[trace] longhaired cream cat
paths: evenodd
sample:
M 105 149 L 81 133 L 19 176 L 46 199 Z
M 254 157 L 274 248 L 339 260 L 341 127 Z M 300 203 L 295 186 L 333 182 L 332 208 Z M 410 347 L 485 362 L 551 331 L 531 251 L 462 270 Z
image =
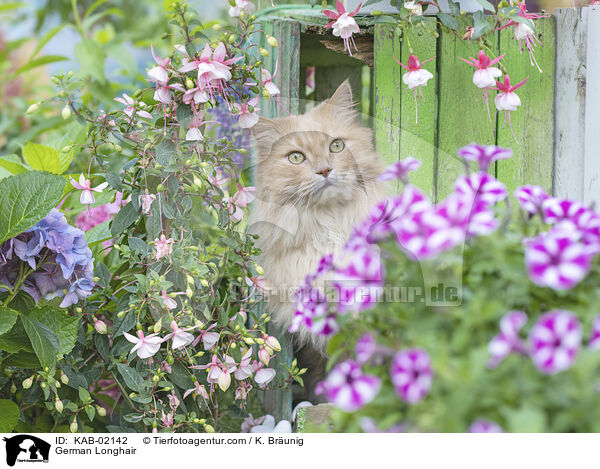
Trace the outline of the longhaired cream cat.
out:
M 375 180 L 384 167 L 375 150 L 371 130 L 362 125 L 354 108 L 351 88 L 347 80 L 337 90 L 333 96 L 304 115 L 274 120 L 262 118 L 253 129 L 257 152 L 255 172 L 256 197 L 251 220 L 251 231 L 259 236 L 256 244 L 262 251 L 259 260 L 264 269 L 266 282 L 271 291 L 268 297 L 268 308 L 275 322 L 285 330 L 290 326 L 295 310 L 292 292 L 302 284 L 306 275 L 315 271 L 322 256 L 340 251 L 348 237 L 354 224 L 364 218 L 372 206 L 385 195 Z M 325 342 L 304 331 L 294 336 L 299 362 L 310 369 L 322 368 L 325 360 Z

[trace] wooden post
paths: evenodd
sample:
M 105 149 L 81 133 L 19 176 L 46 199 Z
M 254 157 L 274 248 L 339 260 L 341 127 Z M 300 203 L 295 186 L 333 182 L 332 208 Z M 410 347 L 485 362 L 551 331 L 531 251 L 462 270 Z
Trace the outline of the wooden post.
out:
M 582 200 L 587 204 L 600 202 L 600 23 L 600 7 L 575 8 L 566 8 L 555 11 L 557 26 L 555 113 L 556 138 L 554 147 L 555 159 L 554 190 L 557 196 Z

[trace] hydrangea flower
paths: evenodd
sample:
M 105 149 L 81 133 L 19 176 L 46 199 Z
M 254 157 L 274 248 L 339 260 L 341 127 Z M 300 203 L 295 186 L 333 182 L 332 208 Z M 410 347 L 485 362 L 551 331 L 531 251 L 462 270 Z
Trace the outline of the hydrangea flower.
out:
M 543 287 L 548 287 L 558 290 L 567 290 L 579 283 L 585 276 L 591 266 L 591 256 L 589 250 L 578 239 L 578 234 L 559 229 L 546 232 L 526 241 L 525 252 L 525 260 L 530 279 L 536 284 Z
M 534 364 L 542 373 L 551 375 L 570 368 L 574 362 L 579 350 L 582 337 L 582 331 L 580 323 L 574 313 L 563 310 L 553 310 L 542 314 L 532 329 L 529 336 L 530 354 Z
M 380 388 L 381 383 L 380 379 L 374 376 L 364 374 L 359 364 L 352 360 L 348 360 L 339 364 L 330 372 L 325 381 L 318 384 L 315 394 L 324 394 L 327 400 L 342 410 L 348 412 L 353 412 L 359 410 L 374 399 Z
M 420 348 L 412 348 L 397 352 L 393 357 L 390 368 L 390 375 L 392 383 L 397 394 L 406 402 L 410 404 L 414 404 L 424 399 L 430 391 L 433 379 L 433 374 L 430 357 L 426 351 Z
M 469 428 L 469 433 L 503 433 L 504 431 L 500 425 L 495 422 L 488 420 L 479 419 L 474 421 Z
M 525 185 L 516 189 L 514 195 L 520 204 L 522 209 L 529 213 L 534 214 L 541 212 L 544 201 L 550 197 L 542 187 L 533 185 Z
M 526 353 L 527 349 L 526 345 L 519 335 L 520 330 L 527 323 L 527 315 L 522 311 L 511 311 L 504 316 L 500 322 L 500 332 L 492 339 L 488 345 L 488 350 L 491 356 L 487 366 L 494 368 L 510 354 L 514 352 L 517 353 Z
M 63 214 L 54 208 L 44 219 L 28 230 L 7 241 L 0 246 L 0 282 L 12 288 L 17 282 L 24 261 L 33 271 L 26 279 L 20 289 L 30 294 L 35 301 L 57 297 L 64 297 L 60 307 L 67 307 L 90 295 L 94 286 L 93 277 L 93 258 L 82 231 L 68 224 Z
M 485 145 L 471 144 L 458 150 L 458 156 L 467 161 L 474 161 L 478 164 L 480 171 L 486 173 L 490 165 L 496 161 L 510 158 L 512 155 L 512 150 L 503 148 L 493 145 Z

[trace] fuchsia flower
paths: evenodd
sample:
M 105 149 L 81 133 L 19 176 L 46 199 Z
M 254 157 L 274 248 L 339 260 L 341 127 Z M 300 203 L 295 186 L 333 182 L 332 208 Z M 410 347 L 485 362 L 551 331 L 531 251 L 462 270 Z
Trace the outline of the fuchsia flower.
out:
M 519 44 L 521 51 L 523 50 L 522 43 L 524 41 L 529 54 L 531 65 L 535 65 L 541 73 L 542 71 L 537 62 L 534 55 L 534 48 L 536 44 L 542 45 L 541 41 L 537 38 L 533 29 L 529 25 L 511 20 L 499 29 L 504 29 L 512 26 L 514 29 L 514 35 Z M 527 12 L 526 4 L 524 1 L 518 4 L 519 10 L 518 14 L 522 18 L 533 20 L 549 16 L 547 15 L 540 15 Z
M 222 172 L 220 169 L 216 169 L 214 173 L 208 178 L 210 183 L 214 185 L 219 187 L 223 187 L 229 181 L 230 177 Z
M 141 359 L 145 359 L 151 357 L 157 353 L 163 340 L 162 338 L 157 336 L 159 334 L 152 334 L 145 337 L 142 330 L 137 330 L 137 337 L 136 337 L 126 332 L 123 332 L 124 337 L 130 342 L 135 344 L 129 353 L 137 352 L 137 356 Z
M 377 181 L 382 182 L 390 180 L 398 179 L 406 184 L 409 184 L 409 172 L 416 171 L 421 165 L 421 161 L 411 157 L 406 158 L 398 161 L 387 167 L 385 171 L 378 177 Z
M 164 289 L 163 291 L 162 289 L 161 296 L 164 306 L 168 308 L 169 309 L 173 309 L 177 307 L 177 303 L 174 299 L 169 297 Z
M 93 192 L 97 192 L 101 193 L 108 185 L 107 181 L 95 187 L 91 187 L 91 180 L 85 178 L 85 176 L 81 173 L 78 182 L 72 178 L 70 178 L 71 185 L 75 188 L 82 191 L 80 198 L 80 203 L 89 207 L 90 205 L 95 203 L 95 198 Z
M 424 100 L 421 88 L 426 85 L 429 80 L 433 78 L 433 74 L 427 70 L 420 68 L 426 63 L 435 59 L 435 57 L 428 59 L 421 63 L 416 55 L 410 54 L 407 64 L 406 66 L 393 56 L 393 59 L 407 71 L 403 76 L 403 82 L 407 85 L 410 90 L 414 90 L 416 113 L 416 122 L 418 125 L 418 102 L 417 89 L 420 94 L 422 100 Z
M 201 132 L 200 127 L 206 123 L 202 121 L 201 115 L 194 115 L 190 122 L 189 127 L 186 133 L 186 141 L 203 141 L 204 137 Z
M 458 150 L 458 156 L 467 161 L 475 161 L 478 165 L 480 172 L 488 172 L 490 165 L 496 161 L 511 158 L 512 156 L 512 150 L 499 147 L 492 145 L 485 145 L 471 144 Z
M 175 321 L 171 321 L 171 327 L 173 332 L 164 337 L 164 342 L 172 338 L 172 348 L 177 349 L 186 346 L 190 344 L 194 341 L 194 336 L 186 331 L 189 331 L 197 328 L 199 326 L 195 326 L 183 329 L 179 328 L 179 327 Z
M 171 84 L 165 83 L 157 83 L 155 92 L 153 98 L 154 100 L 163 104 L 168 105 L 171 103 L 171 89 L 183 92 L 186 90 L 181 84 L 175 83 Z
M 359 410 L 374 399 L 380 388 L 381 380 L 375 376 L 367 375 L 363 373 L 359 364 L 352 360 L 348 360 L 339 364 L 330 372 L 325 381 L 319 383 L 315 392 L 317 394 L 324 394 L 328 401 L 345 412 L 353 412 Z
M 239 365 L 235 371 L 234 375 L 237 380 L 243 380 L 251 376 L 253 372 L 253 367 L 251 363 L 252 353 L 252 349 L 248 349 L 248 351 L 243 355 Z
M 171 238 L 167 239 L 165 235 L 161 233 L 161 237 L 154 240 L 154 245 L 156 250 L 155 255 L 156 260 L 160 260 L 160 259 L 169 255 L 172 253 L 172 247 L 175 241 Z
M 196 369 L 207 370 L 207 381 L 212 384 L 218 383 L 220 377 L 223 371 L 222 370 L 223 365 L 218 359 L 217 355 L 213 353 L 211 360 L 208 364 L 204 365 L 194 365 L 189 368 Z
M 244 129 L 253 127 L 259 121 L 259 117 L 256 111 L 261 109 L 255 106 L 259 103 L 259 97 L 257 97 L 250 100 L 246 103 L 233 103 L 233 105 L 238 111 L 239 118 L 238 125 Z M 251 106 L 253 109 L 249 110 Z
M 532 214 L 541 213 L 543 202 L 550 197 L 542 187 L 533 185 L 525 185 L 516 189 L 514 195 L 519 202 L 522 209 Z
M 579 350 L 582 337 L 581 325 L 577 317 L 571 312 L 563 310 L 553 310 L 543 314 L 531 330 L 529 337 L 531 357 L 535 365 L 542 373 L 551 375 L 570 368 L 574 362 Z
M 414 404 L 424 399 L 429 392 L 433 381 L 433 374 L 430 357 L 425 350 L 418 348 L 412 348 L 397 352 L 393 357 L 390 369 L 390 374 L 391 380 L 397 394 L 405 401 L 410 404 Z
M 235 0 L 235 6 L 231 6 L 228 12 L 229 16 L 234 17 L 240 17 L 242 13 L 249 15 L 253 13 L 255 9 L 255 5 L 249 0 Z
M 491 356 L 488 362 L 488 367 L 493 368 L 497 367 L 507 356 L 514 352 L 523 354 L 527 352 L 527 348 L 519 333 L 521 329 L 527 322 L 527 315 L 521 311 L 511 311 L 504 316 L 500 322 L 500 332 L 492 339 L 488 345 L 488 350 Z
M 276 375 L 276 371 L 271 368 L 264 368 L 263 365 L 256 362 L 253 363 L 253 368 L 255 371 L 255 375 L 254 379 L 257 384 L 262 388 L 266 386 L 274 379 Z
M 232 198 L 235 204 L 240 207 L 244 208 L 255 199 L 254 193 L 256 190 L 256 188 L 252 186 L 244 187 L 239 184 L 237 184 L 238 190 L 236 194 Z
M 473 78 L 473 82 L 477 88 L 482 90 L 484 101 L 488 110 L 488 116 L 491 120 L 489 109 L 488 90 L 496 87 L 496 79 L 502 75 L 501 69 L 492 66 L 501 61 L 505 54 L 493 59 L 487 56 L 483 50 L 480 50 L 477 60 L 469 56 L 469 60 L 460 57 L 461 60 L 477 69 L 474 73 Z
M 196 338 L 192 344 L 192 346 L 196 346 L 199 341 L 203 341 L 204 350 L 207 351 L 213 348 L 220 338 L 220 334 L 216 332 L 210 332 L 210 329 L 214 328 L 217 324 L 213 324 L 205 330 L 200 332 L 200 335 Z
M 121 103 L 125 105 L 124 113 L 131 118 L 133 117 L 134 113 L 141 117 L 151 119 L 154 117 L 148 112 L 143 110 L 146 106 L 144 102 L 138 102 L 134 101 L 131 97 L 124 93 L 122 97 L 114 98 L 114 100 Z
M 461 57 L 460 59 L 464 62 L 478 69 L 474 72 L 473 79 L 475 86 L 481 89 L 492 88 L 496 86 L 496 78 L 500 77 L 503 73 L 498 68 L 493 66 L 502 60 L 505 54 L 502 55 L 494 59 L 492 59 L 485 54 L 484 50 L 480 50 L 478 56 L 477 60 L 471 57 L 468 60 Z
M 151 46 L 152 55 L 154 59 L 158 66 L 151 68 L 147 73 L 151 81 L 158 83 L 164 83 L 168 82 L 169 78 L 168 73 L 170 62 L 170 57 L 164 58 L 164 59 L 154 53 L 153 47 Z
M 495 422 L 488 420 L 479 419 L 474 421 L 469 428 L 469 433 L 503 433 L 504 429 Z
M 581 281 L 587 273 L 591 264 L 591 256 L 589 250 L 578 240 L 579 236 L 576 232 L 568 232 L 564 230 L 552 230 L 526 241 L 525 249 L 525 260 L 528 271 L 529 277 L 534 283 L 542 287 L 548 287 L 558 290 L 566 290 L 571 288 Z
M 592 326 L 592 330 L 589 338 L 588 345 L 589 349 L 594 350 L 600 350 L 600 315 L 595 318 Z
M 209 396 L 204 385 L 200 385 L 198 381 L 194 381 L 194 387 L 185 391 L 183 398 L 184 399 L 189 395 L 193 393 L 198 396 L 200 396 L 205 399 L 209 399 Z
M 269 93 L 270 97 L 276 97 L 280 95 L 280 91 L 278 87 L 274 84 L 272 80 L 273 80 L 277 73 L 277 64 L 276 62 L 275 70 L 272 76 L 269 71 L 265 69 L 261 69 L 261 84 L 266 90 Z
M 146 188 L 145 194 L 139 196 L 139 202 L 141 203 L 142 213 L 144 214 L 148 214 L 150 213 L 152 204 L 155 199 L 156 201 L 156 195 L 152 194 L 149 193 L 147 189 Z
M 500 91 L 495 98 L 495 106 L 498 111 L 505 111 L 505 124 L 507 120 L 513 136 L 516 140 L 512 126 L 510 111 L 516 111 L 521 104 L 521 100 L 514 91 L 525 84 L 529 78 L 527 78 L 513 87 L 510 82 L 510 77 L 505 74 L 503 83 L 498 82 L 495 89 Z
M 329 10 L 322 10 L 322 13 L 333 21 L 327 23 L 327 27 L 332 27 L 334 36 L 343 38 L 345 48 L 351 57 L 352 55 L 350 44 L 357 50 L 356 46 L 353 39 L 353 34 L 360 32 L 360 29 L 353 17 L 357 14 L 361 7 L 362 3 L 352 12 L 347 12 L 341 0 L 337 0 L 337 12 Z

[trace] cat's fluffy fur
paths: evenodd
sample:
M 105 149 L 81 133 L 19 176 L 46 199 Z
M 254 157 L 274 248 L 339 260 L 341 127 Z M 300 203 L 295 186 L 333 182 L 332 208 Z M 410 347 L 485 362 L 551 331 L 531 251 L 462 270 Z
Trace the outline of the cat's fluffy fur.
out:
M 374 149 L 372 130 L 362 125 L 354 108 L 351 87 L 347 81 L 338 88 L 333 96 L 304 115 L 275 120 L 261 119 L 253 129 L 257 153 L 255 172 L 256 197 L 251 220 L 251 231 L 259 235 L 257 245 L 262 251 L 258 262 L 264 267 L 266 284 L 276 292 L 268 298 L 268 307 L 274 320 L 287 331 L 296 308 L 289 292 L 301 285 L 306 275 L 315 271 L 319 260 L 326 254 L 339 251 L 349 236 L 353 225 L 365 217 L 369 209 L 384 196 L 376 180 L 384 166 Z M 316 339 L 304 330 L 295 337 L 298 346 L 312 341 L 312 347 L 324 355 L 325 341 Z M 292 152 L 302 152 L 307 159 L 301 164 L 291 164 L 287 157 Z M 329 148 L 334 139 L 342 139 L 346 147 L 339 153 L 332 153 Z M 326 168 L 332 169 L 328 177 L 317 173 Z

